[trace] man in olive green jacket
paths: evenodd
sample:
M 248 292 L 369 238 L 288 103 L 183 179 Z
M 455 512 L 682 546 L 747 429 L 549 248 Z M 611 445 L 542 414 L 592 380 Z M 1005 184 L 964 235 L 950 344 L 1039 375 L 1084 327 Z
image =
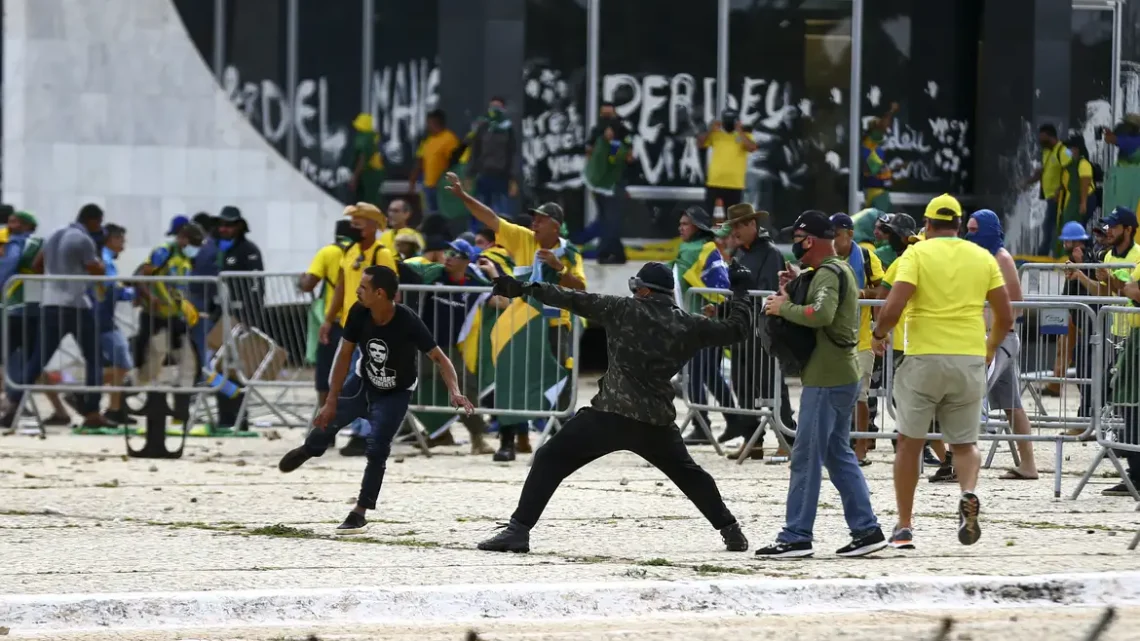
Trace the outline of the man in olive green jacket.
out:
M 791 302 L 784 288 L 792 275 L 786 272 L 780 275 L 781 290 L 765 301 L 765 313 L 783 318 L 795 324 L 815 328 L 816 346 L 802 372 L 803 389 L 796 435 L 791 457 L 791 477 L 786 505 L 786 524 L 773 545 L 757 550 L 756 556 L 771 558 L 797 558 L 813 556 L 813 530 L 824 466 L 840 494 L 852 542 L 836 551 L 839 556 L 850 557 L 864 556 L 885 548 L 887 544 L 871 505 L 868 486 L 849 442 L 853 411 L 859 391 L 860 372 L 856 354 L 859 321 L 858 286 L 851 270 L 836 254 L 832 243 L 835 233 L 828 216 L 819 211 L 807 211 L 798 218 L 792 228 L 792 251 L 796 258 L 815 272 L 802 305 Z

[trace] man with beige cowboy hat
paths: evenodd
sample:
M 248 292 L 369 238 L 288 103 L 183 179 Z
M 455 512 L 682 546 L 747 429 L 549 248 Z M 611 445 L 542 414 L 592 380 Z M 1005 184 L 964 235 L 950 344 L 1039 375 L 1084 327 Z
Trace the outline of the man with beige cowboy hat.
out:
M 319 330 L 320 343 L 325 344 L 339 344 L 342 331 L 350 310 L 357 301 L 357 292 L 365 268 L 375 265 L 385 266 L 398 274 L 395 257 L 390 250 L 379 243 L 378 233 L 386 218 L 376 205 L 364 201 L 345 207 L 344 215 L 351 218 L 352 226 L 360 232 L 360 239 L 346 250 L 341 261 L 335 291 L 325 310 L 325 319 Z M 360 423 L 355 423 L 350 427 L 351 435 L 350 443 L 341 449 L 341 454 L 347 456 L 364 456 L 365 442 L 364 437 L 355 432 Z M 355 364 L 360 355 L 358 350 L 354 354 L 349 376 L 354 376 Z
M 768 212 L 755 210 L 750 203 L 740 203 L 727 208 L 725 226 L 731 228 L 735 247 L 731 259 L 747 268 L 754 281 L 747 286 L 751 290 L 775 291 L 779 289 L 779 273 L 785 269 L 783 254 L 775 247 L 768 230 L 763 224 L 769 217 Z M 732 348 L 731 378 L 738 401 L 743 409 L 755 409 L 755 398 L 773 399 L 775 392 L 775 360 L 762 350 L 759 339 L 752 333 L 744 343 Z M 754 416 L 732 415 L 719 439 L 722 443 L 738 437 L 747 440 L 759 426 L 759 418 Z M 784 426 L 794 430 L 795 426 L 787 385 L 780 375 L 781 410 L 780 416 Z M 763 459 L 763 447 L 756 447 L 750 456 Z M 739 456 L 739 451 L 728 455 L 733 458 Z

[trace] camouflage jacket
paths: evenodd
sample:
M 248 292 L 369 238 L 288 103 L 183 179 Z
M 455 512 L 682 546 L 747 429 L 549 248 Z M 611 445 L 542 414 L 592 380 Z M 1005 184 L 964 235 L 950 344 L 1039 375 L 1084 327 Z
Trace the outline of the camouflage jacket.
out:
M 712 319 L 688 313 L 675 306 L 669 296 L 658 294 L 645 298 L 606 296 L 578 291 L 543 283 L 528 286 L 525 292 L 546 305 L 568 310 L 606 328 L 608 368 L 599 384 L 599 392 L 591 401 L 593 408 L 650 424 L 663 426 L 675 423 L 674 390 L 670 380 L 700 349 L 740 342 L 751 330 L 750 306 L 746 299 L 733 298 L 728 302 L 728 318 Z

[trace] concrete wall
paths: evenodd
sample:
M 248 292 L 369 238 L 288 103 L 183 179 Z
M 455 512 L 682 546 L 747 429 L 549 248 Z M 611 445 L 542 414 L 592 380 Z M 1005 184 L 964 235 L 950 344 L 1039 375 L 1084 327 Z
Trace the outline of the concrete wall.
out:
M 189 39 L 172 4 L 162 0 L 4 0 L 3 187 L 6 202 L 37 214 L 45 234 L 73 219 L 79 207 L 88 201 L 102 205 L 109 221 L 127 226 L 129 249 L 121 268 L 132 268 L 150 247 L 161 242 L 171 215 L 216 212 L 225 204 L 237 205 L 249 221 L 251 236 L 263 249 L 267 270 L 296 271 L 304 268 L 317 248 L 331 240 L 333 224 L 343 207 L 292 168 L 236 110 Z

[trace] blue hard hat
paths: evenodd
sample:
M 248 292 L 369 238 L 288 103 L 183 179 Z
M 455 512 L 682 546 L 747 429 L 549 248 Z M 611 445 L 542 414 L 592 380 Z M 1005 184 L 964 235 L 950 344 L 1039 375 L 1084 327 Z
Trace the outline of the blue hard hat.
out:
M 1075 220 L 1064 224 L 1059 238 L 1063 241 L 1081 241 L 1088 240 L 1089 236 L 1083 225 Z

